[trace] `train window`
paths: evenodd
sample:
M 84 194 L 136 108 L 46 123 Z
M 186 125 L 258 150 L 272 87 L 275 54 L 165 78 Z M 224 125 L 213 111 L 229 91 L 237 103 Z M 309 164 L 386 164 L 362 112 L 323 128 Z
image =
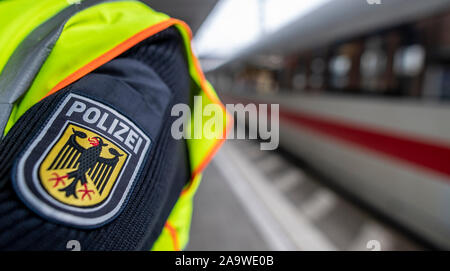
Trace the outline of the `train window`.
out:
M 366 41 L 365 48 L 360 58 L 360 71 L 361 79 L 359 84 L 364 90 L 375 91 L 382 91 L 384 87 L 381 77 L 386 70 L 387 62 L 387 56 L 383 47 L 383 39 L 377 35 L 376 37 L 370 38 Z
M 272 72 L 268 70 L 261 70 L 258 74 L 256 80 L 256 90 L 261 93 L 266 93 L 279 91 L 276 83 L 273 77 L 274 77 L 273 72 Z
M 380 54 L 379 52 L 375 51 L 367 51 L 362 55 L 361 60 L 361 71 L 364 76 L 375 76 L 379 74 L 385 69 L 386 59 L 384 54 Z
M 292 82 L 294 89 L 298 90 L 302 90 L 306 88 L 307 81 L 306 76 L 304 73 L 299 73 L 295 75 L 294 76 Z
M 323 87 L 324 81 L 324 80 L 322 75 L 314 74 L 312 76 L 311 74 L 310 80 L 309 82 L 311 87 L 315 89 L 319 89 Z
M 351 61 L 349 57 L 345 55 L 340 55 L 333 58 L 330 63 L 330 69 L 333 74 L 337 76 L 343 76 L 347 75 L 351 68 Z
M 360 64 L 361 72 L 364 77 L 374 77 L 380 74 L 385 71 L 387 59 L 382 47 L 383 42 L 381 38 L 377 37 L 368 40 L 366 44 L 366 48 L 362 55 Z
M 324 59 L 320 57 L 315 57 L 311 62 L 311 73 L 309 81 L 310 87 L 314 89 L 319 89 L 323 88 L 324 84 L 324 75 L 323 75 L 326 69 L 326 63 Z
M 416 45 L 411 45 L 400 49 L 396 52 L 394 62 L 394 69 L 395 73 L 401 76 L 410 76 L 410 77 L 418 75 L 423 69 L 425 62 L 425 50 L 420 44 L 414 44 Z
M 335 88 L 344 88 L 348 86 L 348 84 L 349 80 L 348 75 L 351 69 L 352 63 L 350 57 L 346 55 L 339 55 L 332 58 L 329 64 L 329 68 L 331 72 L 331 85 Z
M 326 67 L 326 63 L 325 63 L 324 59 L 320 58 L 316 58 L 312 61 L 311 65 L 311 69 L 313 73 L 320 74 L 324 72 Z

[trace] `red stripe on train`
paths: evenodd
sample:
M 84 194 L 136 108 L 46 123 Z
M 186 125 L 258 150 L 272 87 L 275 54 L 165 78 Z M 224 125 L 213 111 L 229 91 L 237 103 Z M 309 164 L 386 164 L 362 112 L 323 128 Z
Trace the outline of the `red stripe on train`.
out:
M 422 139 L 413 138 L 406 135 L 400 135 L 385 130 L 381 131 L 375 128 L 362 125 L 355 123 L 351 123 L 319 116 L 308 113 L 296 111 L 286 110 L 280 107 L 280 116 L 281 120 L 289 121 L 297 126 L 305 127 L 325 135 L 331 136 L 337 139 L 383 154 L 387 155 L 406 162 L 450 177 L 450 146 L 436 143 Z
M 384 131 L 382 132 L 376 131 L 369 127 L 365 127 L 355 124 L 350 124 L 328 119 L 305 113 L 285 111 L 280 109 L 280 118 L 291 122 L 300 126 L 309 128 L 313 130 L 368 149 L 405 161 L 412 164 L 432 170 L 450 177 L 450 147 L 433 143 L 397 135 Z

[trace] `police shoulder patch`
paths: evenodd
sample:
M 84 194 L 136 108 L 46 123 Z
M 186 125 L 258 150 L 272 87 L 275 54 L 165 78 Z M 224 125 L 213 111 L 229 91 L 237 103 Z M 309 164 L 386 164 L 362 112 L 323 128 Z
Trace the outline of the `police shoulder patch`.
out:
M 146 158 L 151 142 L 149 137 L 129 119 L 109 106 L 89 98 L 73 93 L 69 93 L 49 117 L 46 123 L 34 137 L 19 156 L 13 171 L 13 181 L 15 189 L 23 201 L 32 209 L 40 215 L 53 221 L 84 228 L 93 228 L 105 224 L 117 216 L 126 203 Z

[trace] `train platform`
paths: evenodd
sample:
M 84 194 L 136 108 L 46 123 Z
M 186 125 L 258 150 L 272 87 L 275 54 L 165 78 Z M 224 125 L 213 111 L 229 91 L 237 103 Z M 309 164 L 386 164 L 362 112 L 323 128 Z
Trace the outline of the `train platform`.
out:
M 186 250 L 349 250 L 367 251 L 372 250 L 420 250 L 425 249 L 389 225 L 384 223 L 371 214 L 323 184 L 312 175 L 278 152 L 260 151 L 258 142 L 247 140 L 229 140 L 219 152 L 205 172 L 203 182 L 196 196 L 190 242 Z

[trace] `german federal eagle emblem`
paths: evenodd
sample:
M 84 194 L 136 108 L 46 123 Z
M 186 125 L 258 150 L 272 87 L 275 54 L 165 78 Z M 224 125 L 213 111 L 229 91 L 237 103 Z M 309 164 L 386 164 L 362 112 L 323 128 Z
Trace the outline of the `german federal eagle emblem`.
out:
M 33 137 L 28 145 L 24 147 L 15 164 L 12 177 L 15 190 L 26 205 L 38 214 L 53 221 L 76 227 L 93 228 L 103 225 L 116 217 L 127 203 L 129 198 L 147 160 L 151 144 L 149 136 L 134 122 L 122 113 L 113 108 L 114 101 L 110 101 L 106 104 L 79 94 L 70 92 L 64 96 L 50 115 L 43 126 Z
M 58 200 L 67 204 L 75 206 L 90 206 L 98 204 L 107 198 L 127 158 L 127 154 L 113 143 L 93 132 L 75 125 L 71 124 L 66 127 L 66 130 L 43 161 L 39 170 L 39 174 L 41 183 L 48 193 Z

